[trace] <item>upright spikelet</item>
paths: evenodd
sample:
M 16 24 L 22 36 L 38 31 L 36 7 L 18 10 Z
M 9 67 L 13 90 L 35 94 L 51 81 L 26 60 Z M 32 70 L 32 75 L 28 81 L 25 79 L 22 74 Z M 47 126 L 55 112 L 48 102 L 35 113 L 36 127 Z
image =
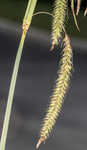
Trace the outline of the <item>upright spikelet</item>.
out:
M 61 32 L 62 32 L 65 20 L 67 5 L 67 0 L 55 0 L 55 4 L 53 14 L 54 17 L 53 17 L 52 32 L 52 47 L 56 44 L 58 44 L 58 41 L 61 36 Z
M 47 111 L 47 113 L 43 122 L 42 128 L 40 134 L 40 139 L 36 147 L 37 149 L 41 143 L 46 140 L 53 127 L 55 124 L 57 117 L 58 117 L 61 110 L 62 105 L 64 100 L 64 97 L 67 91 L 69 84 L 70 77 L 72 68 L 72 49 L 70 43 L 70 39 L 69 41 L 68 35 L 65 35 L 64 42 L 63 56 L 62 56 L 60 69 L 59 72 L 59 76 L 56 82 L 56 87 L 53 92 L 53 93 L 49 107 Z

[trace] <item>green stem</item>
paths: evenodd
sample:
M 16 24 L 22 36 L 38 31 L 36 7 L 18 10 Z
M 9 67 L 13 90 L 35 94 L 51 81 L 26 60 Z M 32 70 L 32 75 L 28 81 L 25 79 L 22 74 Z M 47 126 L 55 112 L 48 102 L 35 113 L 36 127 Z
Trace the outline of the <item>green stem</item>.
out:
M 27 22 L 25 21 L 29 22 L 29 26 L 31 23 L 31 22 L 33 14 L 37 1 L 38 0 L 29 0 L 26 12 L 24 18 L 23 23 Z
M 0 150 L 5 150 L 7 136 L 9 125 L 10 118 L 12 106 L 14 94 L 15 88 L 17 77 L 19 66 L 21 58 L 23 47 L 27 31 L 31 23 L 31 22 L 33 15 L 34 10 L 37 2 L 37 0 L 29 0 L 27 9 L 25 15 L 23 23 L 24 27 L 23 28 L 23 32 L 19 46 L 15 62 L 13 72 L 11 81 L 10 86 L 8 98 L 6 110 L 5 115 L 3 127 L 1 139 L 0 146 Z M 26 20 L 28 22 L 28 26 L 26 22 Z
M 19 47 L 16 58 L 14 67 L 11 81 L 9 93 L 8 98 L 7 106 L 5 116 L 3 128 L 2 133 L 0 146 L 0 150 L 4 150 L 5 148 L 7 135 L 9 124 L 9 123 L 11 112 L 12 105 L 14 93 L 16 83 L 18 71 L 19 66 L 22 53 L 24 43 L 25 37 L 27 35 L 23 34 L 22 35 L 22 36 Z
M 26 11 L 24 18 L 24 22 L 27 18 L 29 9 L 30 9 L 31 4 L 32 0 L 29 0 Z

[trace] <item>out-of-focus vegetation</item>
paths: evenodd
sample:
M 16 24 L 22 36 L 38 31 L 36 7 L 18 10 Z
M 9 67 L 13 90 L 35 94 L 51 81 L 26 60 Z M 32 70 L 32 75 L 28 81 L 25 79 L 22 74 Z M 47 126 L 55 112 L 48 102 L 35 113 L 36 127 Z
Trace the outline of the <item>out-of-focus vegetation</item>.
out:
M 13 21 L 18 21 L 16 22 L 22 23 L 22 22 L 25 12 L 27 5 L 28 0 L 0 0 L 0 17 L 3 17 L 9 19 Z M 46 1 L 44 4 L 43 0 L 39 0 L 37 4 L 36 11 L 36 12 L 39 11 L 50 11 L 51 9 L 51 2 L 48 3 L 47 0 Z M 41 16 L 39 19 L 43 20 L 39 22 L 41 23 L 37 23 L 41 25 L 42 22 L 42 25 L 48 22 L 43 21 L 44 18 L 41 18 L 45 15 L 41 15 Z M 35 20 L 37 20 L 39 16 L 38 14 L 38 17 L 34 17 L 34 23 L 32 24 L 36 24 L 37 27 L 37 24 Z M 45 18 L 45 19 L 49 17 L 47 16 L 45 16 Z
M 0 0 L 0 16 L 1 18 L 5 18 L 9 20 L 18 22 L 18 23 L 22 24 L 22 22 L 24 15 L 27 5 L 28 0 Z M 84 17 L 83 14 L 83 9 L 82 9 L 77 19 L 78 21 L 78 22 L 80 29 L 81 32 L 79 33 L 76 28 L 72 15 L 69 13 L 70 18 L 69 19 L 69 24 L 67 28 L 69 33 L 70 33 L 71 36 L 77 36 L 75 37 L 86 38 L 87 40 L 87 34 L 86 30 L 87 22 L 87 17 Z M 42 15 L 43 14 L 33 17 L 32 24 L 32 26 L 45 30 L 51 30 L 51 22 L 52 18 L 51 17 L 47 15 Z M 37 6 L 36 8 L 36 12 L 39 11 L 47 11 L 52 12 L 53 5 L 52 7 L 53 0 L 38 0 Z M 83 6 L 86 4 L 82 4 Z

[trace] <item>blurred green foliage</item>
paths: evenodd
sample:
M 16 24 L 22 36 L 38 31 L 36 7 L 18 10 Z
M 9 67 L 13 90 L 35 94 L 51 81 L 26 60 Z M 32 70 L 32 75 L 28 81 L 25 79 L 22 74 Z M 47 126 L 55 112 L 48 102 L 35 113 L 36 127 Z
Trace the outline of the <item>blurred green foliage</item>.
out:
M 18 22 L 18 23 L 22 24 L 22 22 L 25 12 L 27 5 L 28 0 L 0 0 L 0 18 L 5 18 L 12 21 Z M 76 28 L 73 18 L 71 13 L 69 13 L 69 20 L 67 24 L 67 28 L 70 35 L 73 36 L 79 37 L 82 38 L 86 38 L 87 40 L 87 34 L 86 30 L 87 22 L 87 17 L 84 17 L 83 14 L 83 8 L 78 17 L 79 18 L 77 18 L 80 29 L 81 32 L 79 33 Z M 47 15 L 42 15 L 43 14 L 33 17 L 32 24 L 32 26 L 45 30 L 51 30 L 51 27 L 52 17 L 51 17 Z M 52 12 L 53 7 L 52 5 L 52 1 L 46 0 L 38 0 L 37 6 L 36 8 L 36 12 L 39 11 L 47 11 Z

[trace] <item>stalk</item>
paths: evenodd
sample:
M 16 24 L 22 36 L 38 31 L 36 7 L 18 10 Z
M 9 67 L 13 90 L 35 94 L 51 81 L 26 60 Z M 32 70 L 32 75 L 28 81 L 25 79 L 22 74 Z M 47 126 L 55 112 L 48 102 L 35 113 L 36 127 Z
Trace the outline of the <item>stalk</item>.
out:
M 33 14 L 37 1 L 38 0 L 29 0 L 29 1 L 25 15 L 24 19 L 23 20 L 23 24 L 27 21 L 30 26 L 32 20 Z
M 13 71 L 12 75 L 12 79 L 11 80 L 9 92 L 8 97 L 7 105 L 5 115 L 3 126 L 3 128 L 1 138 L 0 146 L 0 150 L 5 150 L 6 144 L 7 135 L 9 126 L 9 124 L 11 113 L 12 106 L 14 94 L 16 84 L 17 78 L 19 67 L 20 62 L 22 54 L 24 43 L 26 36 L 28 30 L 31 23 L 32 18 L 33 14 L 37 1 L 38 0 L 29 0 L 27 8 L 23 22 L 23 31 L 21 39 L 17 53 L 15 62 Z
M 9 124 L 10 117 L 11 113 L 12 106 L 14 93 L 16 83 L 17 77 L 19 66 L 20 61 L 22 53 L 24 41 L 25 39 L 25 34 L 23 34 L 20 42 L 19 48 L 17 54 L 15 63 L 13 72 L 11 81 L 9 93 L 8 97 L 8 101 L 6 109 L 6 111 L 5 115 L 3 128 L 2 133 L 0 146 L 0 150 L 4 150 L 5 148 L 6 143 L 7 135 Z

